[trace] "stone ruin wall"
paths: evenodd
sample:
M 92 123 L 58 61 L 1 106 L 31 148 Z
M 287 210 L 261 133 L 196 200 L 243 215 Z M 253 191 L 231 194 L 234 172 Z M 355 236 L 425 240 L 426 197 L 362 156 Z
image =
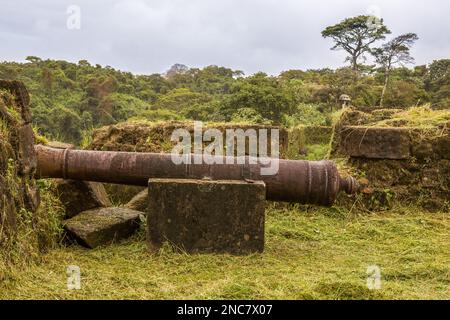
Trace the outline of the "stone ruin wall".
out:
M 95 130 L 93 134 L 93 140 L 88 148 L 93 150 L 112 151 L 147 152 L 169 152 L 177 144 L 171 141 L 171 135 L 177 129 L 186 129 L 191 135 L 193 143 L 194 131 L 194 126 L 192 121 L 176 121 L 158 122 L 154 123 L 143 121 L 138 121 L 134 122 L 127 122 L 115 125 L 108 126 Z M 286 129 L 276 126 L 272 126 L 241 124 L 212 123 L 204 125 L 203 132 L 208 129 L 217 129 L 223 133 L 223 140 L 225 144 L 226 129 L 242 129 L 244 132 L 249 129 L 254 129 L 258 135 L 258 129 L 267 129 L 269 142 L 267 147 L 270 154 L 270 129 L 279 129 L 280 151 L 280 157 L 285 159 L 288 141 L 288 133 Z M 246 144 L 246 154 L 248 154 L 248 144 Z M 210 142 L 204 142 L 205 147 Z
M 31 113 L 29 107 L 29 96 L 25 87 L 21 82 L 0 80 L 0 280 L 6 269 L 5 265 L 12 263 L 23 263 L 38 260 L 41 253 L 57 243 L 61 230 L 58 224 L 61 212 L 60 202 L 50 190 L 52 185 L 42 182 L 40 188 L 33 178 L 37 162 L 34 147 L 35 138 L 31 122 Z
M 411 204 L 416 205 L 430 211 L 449 211 L 450 202 L 450 123 L 443 123 L 433 128 L 426 128 L 404 127 L 402 123 L 398 123 L 398 127 L 376 127 L 371 125 L 370 121 L 387 119 L 396 110 L 376 110 L 373 115 L 355 110 L 348 110 L 342 115 L 341 120 L 335 127 L 332 143 L 331 158 L 348 158 L 347 164 L 354 174 L 359 177 L 363 187 L 360 200 L 364 208 L 373 211 L 390 209 L 396 204 L 407 206 Z
M 11 236 L 17 228 L 18 221 L 18 212 L 24 207 L 29 213 L 35 213 L 39 205 L 39 192 L 32 177 L 36 168 L 36 156 L 34 150 L 34 135 L 31 123 L 31 114 L 28 106 L 29 102 L 28 94 L 22 83 L 15 81 L 6 81 L 0 80 L 0 119 L 2 127 L 0 133 L 0 228 L 3 232 L 0 235 L 0 240 Z

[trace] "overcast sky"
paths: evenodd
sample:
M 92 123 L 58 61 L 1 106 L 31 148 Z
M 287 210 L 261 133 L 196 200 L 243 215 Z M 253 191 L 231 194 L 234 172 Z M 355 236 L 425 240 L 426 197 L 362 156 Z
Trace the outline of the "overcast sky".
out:
M 320 33 L 327 26 L 338 22 L 346 17 L 370 13 L 380 14 L 391 31 L 393 36 L 408 32 L 416 32 L 420 38 L 412 51 L 418 65 L 428 63 L 435 59 L 450 58 L 450 1 L 440 0 L 415 1 L 409 0 L 204 0 L 35 0 L 0 0 L 0 60 L 21 61 L 30 55 L 53 59 L 62 59 L 75 62 L 84 58 L 91 62 L 141 74 L 165 72 L 173 63 L 181 63 L 193 67 L 200 67 L 213 64 L 241 70 L 248 74 L 260 71 L 275 74 L 288 69 L 305 69 L 327 67 L 338 67 L 344 64 L 345 53 L 328 50 L 332 45 L 331 40 L 322 38 Z M 72 4 L 80 8 L 80 29 L 76 24 L 75 11 L 67 11 Z

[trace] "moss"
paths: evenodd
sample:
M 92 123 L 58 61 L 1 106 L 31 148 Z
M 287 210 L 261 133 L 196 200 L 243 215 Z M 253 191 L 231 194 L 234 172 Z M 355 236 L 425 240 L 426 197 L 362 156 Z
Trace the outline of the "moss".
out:
M 450 171 L 449 159 L 450 149 L 449 123 L 450 115 L 450 110 L 433 110 L 427 106 L 409 108 L 405 110 L 392 109 L 384 110 L 368 110 L 364 112 L 350 108 L 343 109 L 335 120 L 330 151 L 328 157 L 338 161 L 342 169 L 357 177 L 364 177 L 365 182 L 362 194 L 353 196 L 339 195 L 338 204 L 357 210 L 368 211 L 382 211 L 410 203 L 420 206 L 430 211 L 449 210 L 450 186 L 446 179 Z M 341 132 L 349 126 L 360 128 L 362 123 L 367 130 L 374 128 L 400 126 L 408 139 L 403 147 L 408 154 L 408 158 L 401 160 L 357 158 L 349 158 L 346 154 L 342 154 L 341 145 Z M 394 146 L 398 152 L 400 145 Z M 395 132 L 396 128 L 389 132 Z
M 49 142 L 49 140 L 45 137 L 41 135 L 40 136 L 37 132 L 37 129 L 35 128 L 33 128 L 33 130 L 35 134 L 35 143 L 38 144 L 47 145 Z
M 166 152 L 171 150 L 176 143 L 170 140 L 173 130 L 180 129 L 186 129 L 192 134 L 194 130 L 194 121 L 182 121 L 152 122 L 141 120 L 121 123 L 117 125 L 104 127 L 94 131 L 92 144 L 87 148 L 97 150 L 135 151 L 138 152 Z M 287 131 L 282 128 L 274 126 L 256 125 L 241 125 L 226 123 L 205 123 L 203 129 L 215 128 L 225 133 L 227 129 L 269 129 L 280 129 L 280 153 L 283 158 L 287 142 Z M 205 142 L 205 145 L 209 144 Z

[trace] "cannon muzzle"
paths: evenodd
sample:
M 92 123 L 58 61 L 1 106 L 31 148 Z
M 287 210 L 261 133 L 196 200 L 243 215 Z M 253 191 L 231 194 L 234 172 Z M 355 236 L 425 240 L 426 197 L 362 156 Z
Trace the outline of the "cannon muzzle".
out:
M 269 161 L 277 161 L 277 171 L 272 174 L 262 174 L 262 169 L 267 166 L 268 161 L 263 161 L 259 158 L 214 156 L 210 164 L 198 160 L 199 155 L 187 154 L 188 162 L 181 164 L 176 164 L 170 154 L 123 152 L 77 150 L 52 148 L 36 144 L 37 162 L 36 178 L 56 178 L 146 186 L 149 178 L 205 179 L 218 180 L 263 180 L 266 185 L 266 196 L 267 200 L 294 202 L 306 204 L 315 204 L 328 206 L 333 204 L 339 192 L 344 191 L 349 194 L 356 193 L 358 186 L 356 181 L 353 177 L 341 178 L 334 162 L 325 160 L 319 161 L 311 161 L 272 159 Z

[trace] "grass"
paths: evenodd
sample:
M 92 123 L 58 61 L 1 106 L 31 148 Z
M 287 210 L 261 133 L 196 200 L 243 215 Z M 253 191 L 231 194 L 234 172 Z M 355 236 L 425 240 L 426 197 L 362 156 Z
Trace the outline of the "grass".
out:
M 398 112 L 392 115 L 390 119 L 380 121 L 373 124 L 373 126 L 384 127 L 389 127 L 396 123 L 396 122 L 400 122 L 402 127 L 429 128 L 433 129 L 440 125 L 444 125 L 450 121 L 450 110 L 433 110 L 428 104 L 423 106 L 413 107 L 407 109 L 403 111 Z
M 28 266 L 24 269 L 13 269 L 0 275 L 0 299 L 236 299 L 450 299 L 450 226 L 448 213 L 433 214 L 421 212 L 413 208 L 402 208 L 376 215 L 356 215 L 346 210 L 337 208 L 311 208 L 296 206 L 271 206 L 267 210 L 266 233 L 266 249 L 264 253 L 245 256 L 235 256 L 220 254 L 199 254 L 191 255 L 173 252 L 167 245 L 157 254 L 149 254 L 142 233 L 131 239 L 106 247 L 90 250 L 75 246 L 57 248 L 44 255 L 41 263 Z M 68 290 L 66 269 L 70 264 L 81 267 L 81 290 Z M 374 264 L 381 268 L 381 290 L 369 290 L 366 285 L 367 278 L 366 269 Z

